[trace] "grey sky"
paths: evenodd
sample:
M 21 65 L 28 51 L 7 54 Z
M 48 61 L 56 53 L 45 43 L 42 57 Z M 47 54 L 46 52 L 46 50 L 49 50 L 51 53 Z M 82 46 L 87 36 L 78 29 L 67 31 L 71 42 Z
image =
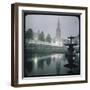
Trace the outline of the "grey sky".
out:
M 62 38 L 66 38 L 71 35 L 74 35 L 75 36 L 79 34 L 79 21 L 77 17 L 75 16 L 62 16 L 48 15 L 27 15 L 25 21 L 26 19 L 25 30 L 29 30 L 27 29 L 32 28 L 34 32 L 38 32 L 39 31 L 37 30 L 42 31 L 45 33 L 46 36 L 48 33 L 50 34 L 52 38 L 54 38 L 56 34 L 56 31 L 58 19 L 59 17 L 61 32 L 61 36 Z

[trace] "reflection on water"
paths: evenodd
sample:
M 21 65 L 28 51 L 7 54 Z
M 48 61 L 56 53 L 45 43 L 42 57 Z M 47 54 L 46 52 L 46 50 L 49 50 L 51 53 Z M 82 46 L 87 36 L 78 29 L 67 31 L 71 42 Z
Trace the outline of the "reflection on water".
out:
M 71 69 L 64 66 L 65 64 L 69 64 L 68 63 L 67 59 L 66 59 L 64 54 L 52 54 L 48 55 L 42 54 L 31 54 L 27 56 L 26 57 L 28 58 L 25 58 L 24 65 L 24 77 L 35 76 L 44 76 L 59 75 L 75 75 L 80 74 L 80 68 L 79 67 L 80 67 L 79 63 L 78 63 L 77 62 L 79 62 L 79 60 L 78 56 L 77 56 L 76 63 L 79 65 L 78 66 L 77 68 L 73 68 L 71 71 Z

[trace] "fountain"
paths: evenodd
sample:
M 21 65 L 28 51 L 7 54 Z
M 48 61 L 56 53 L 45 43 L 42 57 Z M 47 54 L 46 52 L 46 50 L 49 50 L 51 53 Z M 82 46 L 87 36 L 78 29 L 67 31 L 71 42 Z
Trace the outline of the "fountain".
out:
M 68 46 L 68 49 L 66 53 L 65 54 L 66 59 L 67 57 L 68 64 L 65 64 L 64 66 L 71 69 L 72 71 L 72 69 L 77 67 L 78 66 L 74 63 L 76 58 L 75 59 L 76 55 L 76 54 L 74 46 L 77 46 L 77 43 L 74 43 L 73 40 L 75 37 L 71 36 L 67 38 L 69 39 L 69 43 L 65 44 L 65 46 Z

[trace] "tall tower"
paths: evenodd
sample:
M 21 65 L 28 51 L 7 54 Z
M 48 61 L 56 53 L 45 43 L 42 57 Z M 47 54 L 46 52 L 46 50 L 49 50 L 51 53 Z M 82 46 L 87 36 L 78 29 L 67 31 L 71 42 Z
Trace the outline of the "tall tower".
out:
M 60 26 L 59 17 L 58 19 L 56 31 L 56 41 L 59 42 L 61 41 L 61 31 Z

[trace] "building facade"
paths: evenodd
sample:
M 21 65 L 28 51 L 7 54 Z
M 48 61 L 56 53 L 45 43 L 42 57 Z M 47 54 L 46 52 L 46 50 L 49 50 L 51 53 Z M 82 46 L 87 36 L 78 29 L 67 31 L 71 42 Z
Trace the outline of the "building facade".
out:
M 61 30 L 59 18 L 58 19 L 56 31 L 56 35 L 55 40 L 56 45 L 61 46 L 63 46 L 63 42 L 61 38 Z

